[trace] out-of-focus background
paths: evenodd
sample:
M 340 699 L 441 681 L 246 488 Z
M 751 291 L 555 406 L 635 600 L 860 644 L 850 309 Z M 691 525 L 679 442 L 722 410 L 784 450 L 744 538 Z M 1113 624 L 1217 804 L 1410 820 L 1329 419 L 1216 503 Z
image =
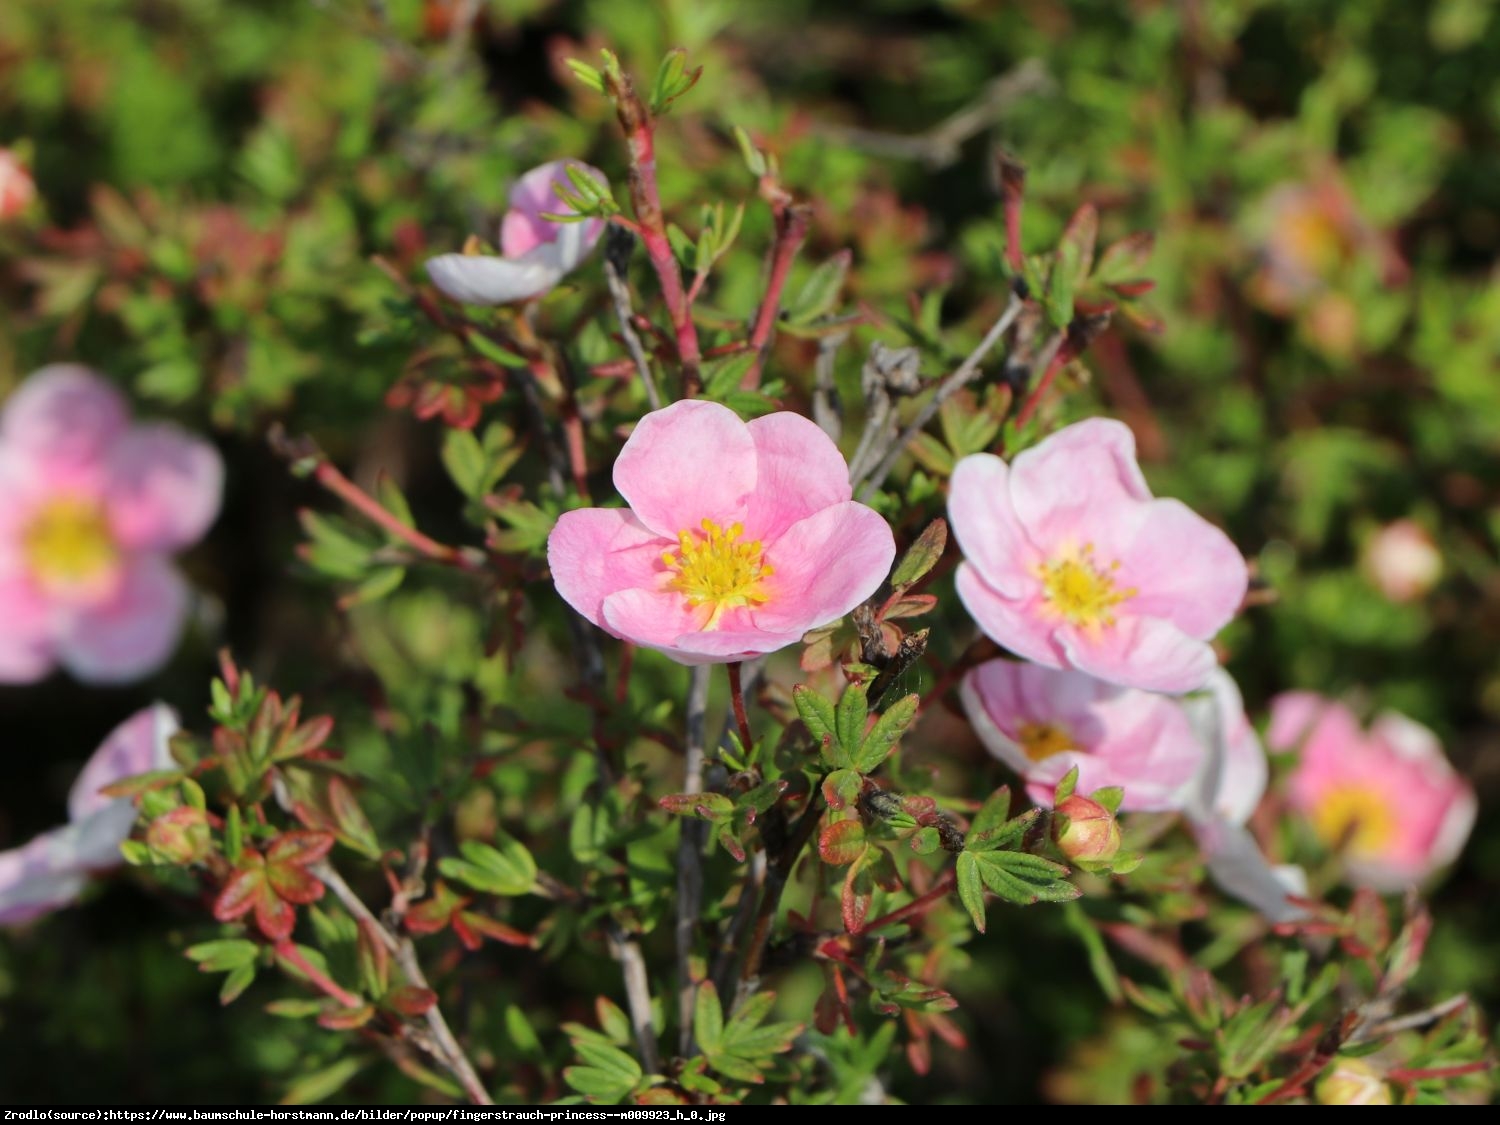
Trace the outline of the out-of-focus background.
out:
M 1500 791 L 1500 6 L 1487 0 L 1133 0 L 883 0 L 851 6 L 818 0 L 661 0 L 648 6 L 601 0 L 24 0 L 0 5 L 0 143 L 24 154 L 39 190 L 33 211 L 0 227 L 0 397 L 43 362 L 72 357 L 111 374 L 139 406 L 211 433 L 230 465 L 225 510 L 212 536 L 183 561 L 202 594 L 192 634 L 165 672 L 131 689 L 87 689 L 59 675 L 40 687 L 0 689 L 0 849 L 58 822 L 75 769 L 114 723 L 156 697 L 201 716 L 215 648 L 227 643 L 259 674 L 358 725 L 379 682 L 408 707 L 443 713 L 484 659 L 478 615 L 429 584 L 345 620 L 296 563 L 297 508 L 321 501 L 266 450 L 270 422 L 312 433 L 344 465 L 395 472 L 433 530 L 461 535 L 457 498 L 437 467 L 435 432 L 384 400 L 409 369 L 413 344 L 389 325 L 390 282 L 368 259 L 377 253 L 414 278 L 422 258 L 492 224 L 517 173 L 559 155 L 587 159 L 619 181 L 624 164 L 607 106 L 571 78 L 562 61 L 610 46 L 642 74 L 671 46 L 685 46 L 705 76 L 661 130 L 660 163 L 667 208 L 696 222 L 699 203 L 753 194 L 729 133 L 738 124 L 781 157 L 784 183 L 817 208 L 802 270 L 847 247 L 854 253 L 848 301 L 927 329 L 960 325 L 1003 291 L 1001 214 L 989 171 L 998 145 L 1027 165 L 1026 244 L 1048 248 L 1079 202 L 1098 206 L 1104 241 L 1153 230 L 1154 323 L 1117 322 L 1075 373 L 1077 412 L 1107 411 L 1133 426 L 1153 485 L 1222 521 L 1277 597 L 1224 636 L 1253 715 L 1274 691 L 1300 686 L 1399 709 L 1433 727 L 1481 795 L 1479 830 L 1433 902 L 1438 924 L 1424 972 L 1433 993 L 1464 990 L 1500 1010 L 1500 827 L 1486 814 Z M 180 949 L 202 934 L 202 911 L 121 878 L 84 905 L 0 942 L 0 1101 L 208 1101 L 319 1097 L 338 1037 L 264 1012 L 258 992 L 226 1011 Z M 1054 912 L 999 911 L 955 986 L 971 1050 L 936 1048 L 931 1079 L 895 1070 L 892 1091 L 930 1102 L 1126 1099 L 1132 1035 L 1100 1036 L 1114 1022 Z M 984 795 L 997 774 L 956 721 L 928 749 L 945 791 Z M 706 303 L 741 313 L 753 303 L 768 220 L 751 205 L 739 257 L 724 267 Z M 410 1099 L 418 1088 L 388 1067 L 340 1074 L 342 1099 Z M 546 1009 L 500 949 L 482 955 L 499 1003 Z M 772 362 L 794 388 L 807 386 L 811 352 L 787 339 Z M 480 1057 L 510 1049 L 499 1025 L 478 1027 Z M 588 996 L 590 965 L 556 972 Z

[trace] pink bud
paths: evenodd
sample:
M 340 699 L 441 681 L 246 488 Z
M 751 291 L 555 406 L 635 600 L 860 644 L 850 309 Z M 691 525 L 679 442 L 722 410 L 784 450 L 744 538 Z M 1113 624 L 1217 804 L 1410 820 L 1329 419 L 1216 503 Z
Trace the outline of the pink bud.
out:
M 1063 821 L 1054 821 L 1054 839 L 1060 851 L 1069 858 L 1084 863 L 1106 863 L 1115 857 L 1121 845 L 1121 835 L 1116 817 L 1105 806 L 1091 799 L 1075 794 L 1065 799 L 1056 806 L 1056 813 L 1066 817 L 1066 826 L 1058 830 L 1056 826 Z
M 1337 1059 L 1327 1074 L 1315 1086 L 1316 1102 L 1325 1105 L 1393 1105 L 1390 1088 L 1376 1070 L 1362 1060 L 1349 1058 Z
M 1385 597 L 1394 602 L 1408 602 L 1424 596 L 1440 578 L 1442 569 L 1442 557 L 1430 535 L 1414 521 L 1402 519 L 1389 524 L 1374 535 L 1366 545 L 1362 561 L 1365 572 Z
M 35 183 L 31 174 L 12 150 L 0 148 L 0 222 L 22 215 L 34 198 L 36 193 Z
M 208 855 L 211 845 L 206 817 L 203 811 L 190 806 L 181 806 L 155 819 L 147 829 L 146 842 L 153 852 L 170 862 L 185 865 L 202 860 Z

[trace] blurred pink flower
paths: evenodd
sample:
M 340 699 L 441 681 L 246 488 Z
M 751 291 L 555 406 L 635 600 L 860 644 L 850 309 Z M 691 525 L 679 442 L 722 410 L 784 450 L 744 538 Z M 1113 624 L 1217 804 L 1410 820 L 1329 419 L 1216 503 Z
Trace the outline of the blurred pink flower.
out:
M 1299 763 L 1289 779 L 1289 803 L 1308 819 L 1316 835 L 1327 846 L 1341 850 L 1353 881 L 1382 890 L 1396 890 L 1421 880 L 1456 857 L 1468 837 L 1476 815 L 1476 799 L 1470 786 L 1453 771 L 1432 731 L 1400 714 L 1384 713 L 1364 732 L 1348 707 L 1307 692 L 1290 692 L 1273 699 L 1268 744 L 1275 750 L 1299 749 Z
M 1374 584 L 1386 598 L 1394 602 L 1408 602 L 1422 597 L 1435 585 L 1442 573 L 1443 561 L 1439 550 L 1426 530 L 1413 521 L 1404 519 L 1393 522 L 1381 529 L 1366 543 L 1362 559 L 1364 570 Z
M 589 508 L 562 514 L 549 539 L 549 561 L 558 593 L 579 613 L 614 636 L 661 651 L 683 664 L 725 663 L 767 653 L 798 642 L 805 632 L 838 619 L 869 597 L 886 577 L 894 557 L 894 535 L 875 511 L 852 500 L 847 465 L 834 443 L 809 419 L 785 411 L 746 423 L 727 407 L 703 400 L 684 400 L 645 416 L 628 439 L 614 467 L 614 482 L 630 509 Z
M 957 573 L 957 591 L 970 613 L 988 636 L 1021 656 L 1053 668 L 1074 668 L 1112 683 L 1158 691 L 1185 692 L 1201 686 L 1218 663 L 1209 641 L 1234 615 L 1249 584 L 1245 561 L 1226 535 L 1176 500 L 1154 499 L 1136 464 L 1132 432 L 1121 422 L 1093 418 L 1067 427 L 1016 457 L 1011 465 L 985 453 L 963 458 L 953 474 L 949 508 L 953 528 L 966 558 Z
M 0 409 L 0 621 L 0 682 L 25 683 L 43 678 L 58 663 L 85 682 L 112 683 L 135 680 L 155 670 L 170 656 L 180 634 L 188 607 L 187 586 L 169 556 L 201 538 L 217 515 L 222 491 L 223 465 L 213 446 L 166 423 L 131 425 L 124 397 L 98 375 L 77 365 L 52 365 L 33 374 Z
M 0 221 L 11 219 L 23 213 L 30 205 L 36 194 L 35 182 L 29 170 L 11 149 L 0 148 Z
M 574 214 L 574 210 L 559 197 L 557 188 L 573 191 L 566 169 L 571 165 L 583 171 L 603 186 L 608 182 L 602 172 L 580 161 L 550 161 L 528 172 L 513 186 L 509 209 L 500 226 L 500 256 L 472 253 L 445 254 L 428 260 L 425 266 L 434 284 L 445 294 L 460 302 L 479 305 L 497 305 L 532 298 L 551 290 L 589 255 L 602 234 L 605 223 L 600 219 L 561 223 L 542 218 L 544 214 Z
M 1275 924 L 1305 915 L 1305 909 L 1289 901 L 1289 895 L 1306 895 L 1307 877 L 1299 866 L 1271 866 L 1246 824 L 1263 797 L 1269 777 L 1265 751 L 1245 713 L 1242 696 L 1233 679 L 1221 667 L 1212 674 L 1203 692 L 1184 697 L 1182 704 L 1205 751 L 1203 763 L 1186 796 L 1184 809 L 1213 881 L 1227 893 L 1254 907 Z
M 68 798 L 69 823 L 38 836 L 24 846 L 0 853 L 0 925 L 18 925 L 76 901 L 91 874 L 118 866 L 123 862 L 118 847 L 129 835 L 137 812 L 130 798 L 113 799 L 100 795 L 99 789 L 134 775 L 173 766 L 167 742 L 179 727 L 174 710 L 159 703 L 134 714 L 111 733 L 86 764 L 73 785 Z
M 990 753 L 1015 770 L 1025 779 L 1028 794 L 1039 804 L 1050 805 L 1056 785 L 1075 766 L 1078 770 L 1077 791 L 1086 794 L 1111 785 L 1124 788 L 1122 811 L 1155 811 L 1179 809 L 1205 755 L 1185 714 L 1175 699 L 1143 691 L 1117 687 L 1077 671 L 1062 671 L 1006 660 L 993 660 L 972 669 L 961 683 L 961 698 L 974 729 Z

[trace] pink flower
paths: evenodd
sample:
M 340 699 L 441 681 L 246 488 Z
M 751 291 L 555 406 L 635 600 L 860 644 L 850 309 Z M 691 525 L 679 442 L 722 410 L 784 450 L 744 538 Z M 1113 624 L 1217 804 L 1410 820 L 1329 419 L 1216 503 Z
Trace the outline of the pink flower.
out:
M 683 664 L 727 663 L 797 644 L 805 632 L 838 619 L 869 597 L 886 577 L 894 557 L 893 533 L 877 512 L 852 500 L 847 465 L 834 443 L 809 419 L 785 411 L 746 423 L 725 406 L 701 400 L 684 400 L 645 416 L 628 439 L 614 467 L 614 482 L 630 509 L 585 509 L 562 514 L 549 539 L 549 562 L 559 594 L 580 614 L 612 635 L 661 651 Z
M 1211 676 L 1204 692 L 1185 697 L 1182 704 L 1205 751 L 1204 761 L 1186 796 L 1184 809 L 1213 881 L 1227 893 L 1254 907 L 1274 924 L 1303 916 L 1306 910 L 1290 901 L 1288 895 L 1306 895 L 1306 874 L 1296 866 L 1272 866 L 1245 825 L 1264 794 L 1269 774 L 1265 752 L 1245 713 L 1240 691 L 1228 673 L 1219 668 Z
M 542 218 L 544 214 L 572 214 L 576 212 L 558 196 L 558 187 L 574 191 L 566 171 L 570 165 L 580 169 L 602 185 L 608 185 L 603 172 L 577 161 L 556 161 L 539 166 L 524 174 L 511 190 L 510 207 L 500 226 L 501 256 L 465 253 L 440 255 L 425 264 L 433 283 L 450 298 L 467 304 L 498 305 L 536 297 L 552 289 L 588 256 L 604 231 L 604 220 L 598 219 L 561 223 Z
M 1223 533 L 1176 500 L 1154 500 L 1135 461 L 1133 435 L 1122 422 L 1093 418 L 1065 428 L 1015 458 L 1010 466 L 988 453 L 963 458 L 953 474 L 949 505 L 951 524 L 966 557 L 957 574 L 957 593 L 987 635 L 1016 653 L 1047 667 L 1076 669 L 1114 684 L 1180 693 L 1201 686 L 1218 663 L 1209 641 L 1234 615 L 1248 586 L 1248 571 L 1240 553 Z
M 112 799 L 101 795 L 99 789 L 133 775 L 173 766 L 167 743 L 179 726 L 172 708 L 158 703 L 133 715 L 113 731 L 86 764 L 70 791 L 68 803 L 69 823 L 38 836 L 24 846 L 0 853 L 0 925 L 17 925 L 76 901 L 92 873 L 121 865 L 120 844 L 129 836 L 137 810 L 129 798 Z
M 0 148 L 0 222 L 20 215 L 29 207 L 36 194 L 35 183 L 30 172 L 12 150 Z
M 86 682 L 113 683 L 135 680 L 153 671 L 169 657 L 180 634 L 188 608 L 188 587 L 171 563 L 170 554 L 199 540 L 219 510 L 224 468 L 211 445 L 167 424 L 131 425 L 124 397 L 100 377 L 81 366 L 53 365 L 34 373 L 5 403 L 0 413 L 0 622 L 0 682 L 22 683 L 40 680 L 58 663 Z
M 1300 747 L 1300 760 L 1289 780 L 1290 804 L 1309 819 L 1314 832 L 1326 846 L 1341 848 L 1348 872 L 1356 882 L 1382 890 L 1396 890 L 1421 880 L 1456 857 L 1468 836 L 1477 813 L 1473 790 L 1452 770 L 1431 730 L 1397 713 L 1380 715 L 1366 733 L 1348 707 L 1307 692 L 1290 692 L 1273 699 L 1269 744 L 1278 751 Z
M 1386 598 L 1394 602 L 1409 602 L 1422 597 L 1438 582 L 1443 568 L 1442 557 L 1431 536 L 1414 521 L 1403 519 L 1394 522 L 1379 530 L 1366 544 L 1362 559 L 1363 567 L 1370 579 Z
M 1072 768 L 1078 768 L 1077 792 L 1090 793 L 1102 787 L 1123 787 L 1123 811 L 1158 811 L 1182 808 L 1186 788 L 1199 769 L 1205 755 L 1182 708 L 1171 698 L 1137 690 L 1120 688 L 1079 672 L 1057 670 L 1005 660 L 993 660 L 972 669 L 961 683 L 961 697 L 973 727 L 989 752 L 1023 776 L 1029 794 L 1039 804 L 1050 805 L 1056 785 Z

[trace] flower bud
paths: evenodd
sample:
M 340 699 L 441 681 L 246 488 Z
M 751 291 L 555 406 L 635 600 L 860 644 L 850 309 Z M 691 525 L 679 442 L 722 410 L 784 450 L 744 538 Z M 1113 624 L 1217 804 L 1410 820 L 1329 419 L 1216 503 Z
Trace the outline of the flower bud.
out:
M 1367 575 L 1385 597 L 1394 602 L 1409 602 L 1422 597 L 1435 585 L 1442 573 L 1443 563 L 1439 550 L 1429 534 L 1416 522 L 1402 519 L 1389 524 L 1374 535 L 1366 545 L 1362 561 Z
M 1349 1058 L 1339 1058 L 1315 1086 L 1316 1102 L 1325 1105 L 1393 1105 L 1390 1088 L 1377 1070 L 1362 1060 Z
M 1107 807 L 1089 798 L 1075 794 L 1058 803 L 1055 812 L 1066 818 L 1065 828 L 1062 820 L 1054 820 L 1054 839 L 1060 851 L 1070 859 L 1088 864 L 1104 864 L 1114 858 L 1120 848 L 1121 836 L 1117 820 Z
M 181 806 L 155 819 L 147 828 L 146 843 L 154 854 L 167 862 L 184 865 L 205 859 L 210 849 L 210 835 L 204 811 L 188 806 Z
M 18 216 L 28 208 L 36 194 L 35 183 L 30 172 L 14 152 L 10 149 L 0 148 L 0 222 Z

